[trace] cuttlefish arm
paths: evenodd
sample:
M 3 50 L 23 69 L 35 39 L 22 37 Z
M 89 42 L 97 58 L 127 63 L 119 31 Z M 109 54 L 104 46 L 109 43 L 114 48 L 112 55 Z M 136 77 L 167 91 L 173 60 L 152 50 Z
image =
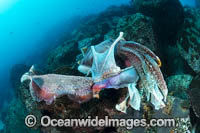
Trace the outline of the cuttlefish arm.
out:
M 123 41 L 121 41 L 118 46 L 117 49 L 117 54 L 124 59 L 128 67 L 129 66 L 134 66 L 141 80 L 140 85 L 144 90 L 148 101 L 151 100 L 151 102 L 155 107 L 157 110 L 164 107 L 168 92 L 168 90 L 164 79 L 161 71 L 159 67 L 160 67 L 161 63 L 159 59 L 151 50 L 146 47 L 134 42 L 128 41 L 129 42 Z
M 89 62 L 89 69 L 92 73 L 92 77 L 94 81 L 93 92 L 95 94 L 103 88 L 118 88 L 125 82 L 123 81 L 119 84 L 117 80 L 124 76 L 120 75 L 124 73 L 122 71 L 117 65 L 115 61 L 114 53 L 122 59 L 125 66 L 128 67 L 133 66 L 137 73 L 140 79 L 139 85 L 140 89 L 144 90 L 147 100 L 151 102 L 157 110 L 164 107 L 167 98 L 168 90 L 164 79 L 159 67 L 161 66 L 161 61 L 151 50 L 144 46 L 135 42 L 129 41 L 124 41 L 122 38 L 123 33 L 120 33 L 119 37 L 113 42 L 110 42 L 106 45 L 110 47 L 102 52 L 98 52 L 95 46 L 92 46 L 90 50 L 92 53 L 92 61 L 85 58 L 82 60 L 85 62 Z M 140 97 L 131 95 L 131 93 L 138 94 L 137 90 L 133 88 L 135 88 L 134 82 L 128 84 L 129 94 L 132 97 Z M 126 80 L 131 81 L 130 78 Z M 134 107 L 137 109 L 140 107 Z
M 106 43 L 108 47 L 109 46 L 105 51 L 101 52 L 98 51 L 98 47 L 96 47 L 100 45 L 95 46 L 91 46 L 92 57 L 92 66 L 90 67 L 92 74 L 92 79 L 94 80 L 94 84 L 92 88 L 93 96 L 94 97 L 99 98 L 99 93 L 102 89 L 109 88 L 113 88 L 117 89 L 119 88 L 128 87 L 129 93 L 128 91 L 127 98 L 122 103 L 116 106 L 116 109 L 122 112 L 126 112 L 127 99 L 131 99 L 129 100 L 130 102 L 129 103 L 134 109 L 138 110 L 140 109 L 140 105 L 141 99 L 138 91 L 135 87 L 139 78 L 139 77 L 136 71 L 133 67 L 131 67 L 121 70 L 119 66 L 117 66 L 115 59 L 114 52 L 115 54 L 115 48 L 122 39 L 123 41 L 123 32 L 120 32 L 120 34 L 118 38 L 113 42 Z M 91 61 L 87 59 L 89 58 L 84 58 L 82 62 L 83 62 Z
M 64 95 L 67 95 L 69 99 L 75 102 L 79 103 L 83 103 L 89 101 L 92 97 L 92 93 L 91 88 L 93 84 L 93 82 L 91 78 L 89 77 L 73 76 L 63 75 L 52 74 L 42 75 L 31 75 L 30 73 L 26 73 L 22 76 L 21 81 L 22 82 L 25 80 L 30 80 L 29 87 L 31 95 L 33 99 L 34 100 L 38 102 L 43 101 L 45 101 L 48 105 L 52 103 L 55 99 Z

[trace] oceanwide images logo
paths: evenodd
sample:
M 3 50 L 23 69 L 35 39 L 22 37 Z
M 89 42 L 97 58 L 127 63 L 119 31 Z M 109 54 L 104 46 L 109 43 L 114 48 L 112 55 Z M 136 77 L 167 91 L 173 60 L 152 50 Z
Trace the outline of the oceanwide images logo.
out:
M 149 123 L 148 124 L 146 119 L 111 119 L 107 116 L 104 117 L 104 119 L 100 119 L 97 115 L 94 119 L 90 116 L 89 116 L 85 119 L 52 119 L 48 116 L 42 116 L 40 120 L 40 122 L 41 126 L 46 127 L 52 126 L 53 127 L 126 127 L 127 129 L 131 129 L 135 127 L 150 127 L 148 126 L 155 127 L 155 126 L 162 127 L 172 127 L 176 126 L 175 121 L 175 119 L 151 119 Z M 25 123 L 27 126 L 28 127 L 33 127 L 37 124 L 37 120 L 35 116 L 33 115 L 28 115 L 25 119 Z

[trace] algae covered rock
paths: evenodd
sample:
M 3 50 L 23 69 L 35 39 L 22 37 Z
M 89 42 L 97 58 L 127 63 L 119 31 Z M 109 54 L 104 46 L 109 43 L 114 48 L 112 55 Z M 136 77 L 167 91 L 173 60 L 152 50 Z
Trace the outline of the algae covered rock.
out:
M 176 75 L 168 77 L 166 80 L 169 92 L 170 95 L 178 97 L 182 99 L 188 99 L 187 91 L 189 88 L 189 86 L 193 78 L 194 77 L 190 75 L 186 75 L 187 74 L 183 75 Z
M 124 33 L 124 39 L 127 40 L 134 41 L 146 46 L 152 50 L 152 51 L 156 51 L 157 49 L 157 43 L 155 34 L 153 28 L 153 19 L 150 17 L 144 16 L 144 15 L 140 13 L 135 13 L 137 14 L 126 15 L 120 18 L 115 18 L 117 19 L 113 21 L 117 21 L 117 22 L 116 26 L 111 29 L 108 33 L 104 35 L 104 39 L 116 38 L 119 33 L 119 32 L 123 31 Z
M 55 50 L 52 51 L 48 57 L 47 65 L 46 67 L 47 71 L 52 71 L 56 69 L 60 66 L 65 65 L 71 65 L 73 61 L 75 61 L 77 53 L 79 53 L 78 46 L 77 42 L 73 40 L 70 40 L 63 43 L 63 44 L 58 46 Z
M 177 33 L 180 27 L 183 22 L 184 15 L 184 11 L 182 6 L 179 0 L 133 0 L 133 5 L 137 10 L 139 12 L 145 15 L 146 16 L 152 17 L 154 19 L 156 32 L 157 35 L 159 40 L 163 43 L 164 42 L 166 42 L 166 45 L 175 45 L 177 37 Z
M 15 88 L 19 87 L 20 83 L 20 81 L 21 75 L 28 71 L 30 67 L 23 64 L 16 64 L 14 65 L 13 65 L 10 71 L 10 80 L 13 88 Z
M 18 133 L 22 132 L 20 133 L 27 132 L 33 133 L 37 133 L 41 132 L 39 130 L 34 128 L 30 128 L 26 127 L 25 122 L 24 124 L 25 117 L 29 114 L 25 107 L 24 108 L 24 104 L 21 101 L 21 100 L 17 98 L 18 99 L 13 99 L 9 104 L 7 108 L 7 112 L 5 116 L 5 127 L 3 131 L 6 133 L 11 133 L 15 132 Z
M 85 47 L 89 47 L 90 46 L 98 43 L 99 41 L 103 39 L 101 35 L 102 34 L 97 34 L 93 37 L 86 38 L 78 42 L 78 47 L 80 51 L 81 49 L 81 48 Z
M 150 120 L 155 119 L 161 119 L 165 120 L 170 119 L 174 119 L 174 121 L 175 125 L 172 124 L 171 126 L 166 126 L 166 125 L 163 127 L 155 126 L 135 127 L 133 129 L 129 130 L 121 128 L 117 128 L 120 133 L 127 133 L 125 132 L 136 133 L 138 132 L 143 133 L 179 133 L 184 132 L 182 133 L 190 132 L 192 127 L 191 122 L 189 115 L 189 107 L 190 107 L 188 102 L 179 98 L 174 97 L 172 96 L 168 96 L 167 98 L 166 107 L 165 107 L 162 109 L 158 110 L 154 110 L 150 104 L 146 103 L 142 103 L 141 111 L 131 110 L 128 111 L 126 116 L 124 116 L 122 117 L 135 119 L 137 118 L 141 119 L 145 119 L 147 120 L 147 124 L 150 124 Z
M 200 96 L 200 77 L 199 75 L 195 77 L 194 78 L 191 83 L 190 85 L 190 89 L 188 89 L 188 92 L 189 98 L 191 102 L 193 110 L 196 115 L 196 116 L 200 118 L 200 104 L 199 100 Z
M 0 120 L 0 131 L 3 131 L 5 126 L 2 120 Z
M 177 47 L 180 54 L 185 60 L 188 64 L 196 73 L 200 72 L 200 12 L 194 9 L 185 8 L 185 11 L 187 15 L 185 19 L 181 29 L 179 32 L 177 44 Z
M 195 0 L 196 7 L 199 8 L 200 8 L 200 0 Z
M 138 14 L 128 15 L 123 17 L 119 19 L 117 26 L 116 33 L 120 33 L 118 32 L 123 31 L 124 33 L 124 38 L 127 40 L 129 40 L 137 42 L 142 44 L 146 46 L 152 50 L 155 51 L 156 49 L 156 43 L 153 28 L 153 19 L 149 17 L 147 17 L 141 14 L 142 13 L 136 13 Z

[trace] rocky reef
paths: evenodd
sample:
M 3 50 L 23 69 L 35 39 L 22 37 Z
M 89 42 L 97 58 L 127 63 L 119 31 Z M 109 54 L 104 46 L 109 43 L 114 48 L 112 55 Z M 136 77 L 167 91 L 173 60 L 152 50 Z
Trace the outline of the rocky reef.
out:
M 186 16 L 184 20 L 184 22 L 180 31 L 179 32 L 177 43 L 177 47 L 180 54 L 186 61 L 188 64 L 192 69 L 194 71 L 199 74 L 200 70 L 200 15 L 198 11 L 197 10 L 185 8 Z
M 59 97 L 50 105 L 46 105 L 45 102 L 34 102 L 29 91 L 28 81 L 19 84 L 18 79 L 23 74 L 15 72 L 27 69 L 27 67 L 22 65 L 14 67 L 18 69 L 12 69 L 12 76 L 13 85 L 16 89 L 19 97 L 11 102 L 7 112 L 4 112 L 5 117 L 1 118 L 5 124 L 5 132 L 12 132 L 13 123 L 11 124 L 9 120 L 14 120 L 15 128 L 29 132 L 58 132 L 56 133 L 73 132 L 79 133 L 84 132 L 90 133 L 97 132 L 117 132 L 121 133 L 130 132 L 153 133 L 184 132 L 190 132 L 194 126 L 199 133 L 200 119 L 200 107 L 199 103 L 200 95 L 200 37 L 200 14 L 199 10 L 187 7 L 182 7 L 178 0 L 135 0 L 129 5 L 124 5 L 120 7 L 111 7 L 102 13 L 92 16 L 87 16 L 82 20 L 82 24 L 71 33 L 71 38 L 66 40 L 54 50 L 50 52 L 42 71 L 38 70 L 39 74 L 52 73 L 70 75 L 83 75 L 77 69 L 78 63 L 81 57 L 81 50 L 86 49 L 92 45 L 95 45 L 107 39 L 113 39 L 117 37 L 120 31 L 124 31 L 124 39 L 137 42 L 149 48 L 161 58 L 162 65 L 161 69 L 165 78 L 169 92 L 166 104 L 167 106 L 157 111 L 153 108 L 151 104 L 142 101 L 141 111 L 136 111 L 129 107 L 126 115 L 115 110 L 115 105 L 122 102 L 126 98 L 127 88 L 120 88 L 119 90 L 111 89 L 100 91 L 100 99 L 93 99 L 86 103 L 80 104 L 73 102 L 66 96 Z M 109 116 L 109 118 L 144 118 L 148 120 L 155 118 L 183 118 L 175 120 L 180 125 L 176 127 L 159 128 L 159 127 L 134 128 L 130 130 L 120 127 L 87 127 L 83 128 L 77 127 L 65 128 L 58 127 L 54 128 L 50 127 L 44 128 L 37 124 L 34 128 L 27 128 L 24 124 L 24 119 L 27 114 L 33 114 L 39 118 L 44 115 L 48 115 L 52 118 L 86 118 L 89 116 L 94 117 L 104 118 L 104 116 Z

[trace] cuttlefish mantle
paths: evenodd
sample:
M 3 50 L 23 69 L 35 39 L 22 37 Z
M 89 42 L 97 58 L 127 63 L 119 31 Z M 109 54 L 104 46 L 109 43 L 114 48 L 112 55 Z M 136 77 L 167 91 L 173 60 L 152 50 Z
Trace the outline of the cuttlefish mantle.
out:
M 122 39 L 123 39 L 123 32 L 120 32 L 120 34 L 118 38 L 114 41 L 110 47 L 110 48 L 105 51 L 101 53 L 100 53 L 96 51 L 94 46 L 91 46 L 91 48 L 93 56 L 93 61 L 91 70 L 92 74 L 92 79 L 93 77 L 94 82 L 97 82 L 109 77 L 110 77 L 117 74 L 121 71 L 120 67 L 117 66 L 115 61 L 114 52 L 115 47 L 118 42 Z

